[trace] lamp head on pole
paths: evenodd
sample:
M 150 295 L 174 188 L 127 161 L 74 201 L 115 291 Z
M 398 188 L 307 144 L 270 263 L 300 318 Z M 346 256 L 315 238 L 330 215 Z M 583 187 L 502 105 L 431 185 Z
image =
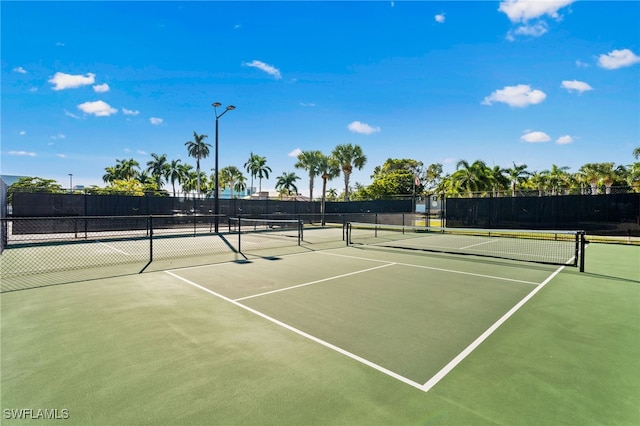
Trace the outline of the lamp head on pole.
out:
M 232 105 L 230 105 L 226 107 L 226 110 L 234 110 L 236 107 Z

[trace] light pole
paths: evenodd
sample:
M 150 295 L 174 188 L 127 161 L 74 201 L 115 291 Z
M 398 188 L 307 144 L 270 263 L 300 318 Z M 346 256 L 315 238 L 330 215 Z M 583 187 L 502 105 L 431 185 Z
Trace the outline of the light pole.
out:
M 234 110 L 235 106 L 231 105 L 227 106 L 225 110 L 220 114 L 217 113 L 217 107 L 221 107 L 221 103 L 215 102 L 211 105 L 214 107 L 215 121 L 215 179 L 214 186 L 215 184 L 214 193 L 214 211 L 215 233 L 218 233 L 219 217 L 218 219 L 219 211 L 219 167 L 218 160 L 219 156 L 218 139 L 218 122 L 219 118 L 223 116 L 227 111 Z
M 69 173 L 68 175 L 69 175 L 70 182 L 69 189 L 70 194 L 73 190 L 73 186 L 72 181 L 73 174 Z

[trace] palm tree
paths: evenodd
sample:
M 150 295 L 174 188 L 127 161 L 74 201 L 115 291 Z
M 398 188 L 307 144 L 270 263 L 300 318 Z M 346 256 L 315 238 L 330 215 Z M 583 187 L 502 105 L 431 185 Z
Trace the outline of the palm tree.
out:
M 635 162 L 627 167 L 627 180 L 628 184 L 632 187 L 634 192 L 639 192 L 640 186 L 640 162 Z
M 552 195 L 558 195 L 560 188 L 565 187 L 565 188 L 569 185 L 571 177 L 569 173 L 567 173 L 570 167 L 564 166 L 559 167 L 553 163 L 551 169 L 540 172 L 545 175 L 547 184 L 550 186 Z
M 633 151 L 633 156 L 635 159 L 639 159 L 640 157 L 640 147 L 636 147 Z
M 166 178 L 172 183 L 173 194 L 174 198 L 176 194 L 175 185 L 176 180 L 180 183 L 184 178 L 185 174 L 184 166 L 186 165 L 181 164 L 181 159 L 173 160 L 167 165 L 166 172 Z
M 240 193 L 246 190 L 246 180 L 245 175 L 241 174 L 237 176 L 234 188 L 235 191 Z
M 538 196 L 541 197 L 544 195 L 544 189 L 547 184 L 547 178 L 545 174 L 537 171 L 533 171 L 535 172 L 530 173 L 529 178 L 525 183 L 529 188 L 536 189 L 538 192 Z
M 495 166 L 492 168 L 487 168 L 486 170 L 488 182 L 491 185 L 492 193 L 496 197 L 501 191 L 506 190 L 509 186 L 509 179 L 504 175 L 510 171 L 499 166 Z
M 306 170 L 308 171 L 309 181 L 309 198 L 312 202 L 313 198 L 314 180 L 319 172 L 318 167 L 321 160 L 322 154 L 321 152 L 316 150 L 317 151 L 302 151 L 297 157 L 298 160 L 294 166 L 294 167 Z
M 301 178 L 292 173 L 283 172 L 281 176 L 278 177 L 275 187 L 279 190 L 281 194 L 291 195 L 291 193 L 297 194 L 298 190 L 294 182 Z
M 258 177 L 259 181 L 259 192 L 261 192 L 261 182 L 263 178 L 269 178 L 269 173 L 272 172 L 271 168 L 266 165 L 266 157 L 261 156 L 257 156 L 252 172 Z
M 198 188 L 207 191 L 209 186 L 207 183 L 207 177 L 205 173 L 201 171 L 200 173 L 193 171 L 191 167 L 187 172 L 182 183 L 182 187 L 185 192 L 195 191 L 199 194 Z
M 259 156 L 250 151 L 249 159 L 245 162 L 244 167 L 246 171 L 250 174 L 251 178 L 250 186 L 250 190 L 252 193 L 254 192 L 253 181 L 257 174 L 257 168 L 256 164 L 258 164 Z
M 143 171 L 138 174 L 137 179 L 139 183 L 143 185 L 156 184 L 156 181 L 153 176 L 151 176 L 146 172 L 148 171 Z
M 480 160 L 477 160 L 470 164 L 465 160 L 460 160 L 456 166 L 456 171 L 451 175 L 452 185 L 452 189 L 458 189 L 471 196 L 476 192 L 484 191 L 488 186 L 489 181 L 488 174 L 488 168 L 484 162 Z
M 338 196 L 337 191 L 335 188 L 331 188 L 327 190 L 328 198 L 332 200 L 336 200 Z
M 580 169 L 580 173 L 583 175 L 585 180 L 590 184 L 591 188 L 591 194 L 596 195 L 598 191 L 597 188 L 598 183 L 602 175 L 600 163 L 588 163 L 583 165 Z
M 167 158 L 166 154 L 159 155 L 153 152 L 151 155 L 153 159 L 147 162 L 147 172 L 150 172 L 153 179 L 159 189 L 161 189 L 163 184 L 164 179 L 168 176 L 169 166 L 167 162 Z
M 102 179 L 105 183 L 112 184 L 115 180 L 119 178 L 118 175 L 118 171 L 116 167 L 114 166 L 110 166 L 105 168 L 105 173 L 102 178 Z
M 526 164 L 515 165 L 517 164 L 513 161 L 513 167 L 505 170 L 509 176 L 511 182 L 512 196 L 516 196 L 517 184 L 521 184 L 532 174 L 527 171 L 526 172 L 527 166 Z
M 323 227 L 325 223 L 325 209 L 327 189 L 327 182 L 338 176 L 340 172 L 340 168 L 339 163 L 332 157 L 321 154 L 318 158 L 317 173 L 321 176 L 323 184 L 322 187 L 321 210 L 322 219 L 322 223 Z
M 239 179 L 245 179 L 241 172 L 237 167 L 233 166 L 229 166 L 220 170 L 219 179 L 220 185 L 223 189 L 226 188 L 230 188 L 230 195 L 233 199 L 233 192 L 236 187 L 236 184 Z
M 332 152 L 332 156 L 340 165 L 343 174 L 345 186 L 344 199 L 345 201 L 349 201 L 349 181 L 354 167 L 360 170 L 363 168 L 366 163 L 367 159 L 359 145 L 345 144 L 336 146 Z
M 207 138 L 207 135 L 198 135 L 196 131 L 193 131 L 194 140 L 185 142 L 188 151 L 188 155 L 196 159 L 196 166 L 197 188 L 197 192 L 199 195 L 201 190 L 200 179 L 200 159 L 208 157 L 210 153 L 210 149 L 211 145 L 204 142 L 204 139 Z
M 138 174 L 139 163 L 132 158 L 128 159 L 116 160 L 116 164 L 115 169 L 119 179 L 126 180 L 131 180 L 137 176 Z
M 600 168 L 602 180 L 605 186 L 605 194 L 611 194 L 611 188 L 618 174 L 614 168 L 615 164 L 612 162 L 606 162 L 604 163 L 600 163 Z

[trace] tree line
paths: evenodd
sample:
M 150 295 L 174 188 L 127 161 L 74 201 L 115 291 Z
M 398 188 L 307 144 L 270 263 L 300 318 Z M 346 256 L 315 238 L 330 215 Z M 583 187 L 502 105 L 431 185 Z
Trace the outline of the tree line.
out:
M 342 175 L 344 186 L 340 199 L 347 200 L 383 199 L 400 196 L 418 196 L 426 194 L 437 194 L 449 197 L 495 195 L 514 195 L 518 192 L 526 191 L 539 195 L 586 194 L 609 193 L 614 186 L 626 187 L 629 191 L 640 192 L 640 147 L 633 149 L 632 156 L 636 161 L 628 165 L 617 165 L 613 162 L 585 163 L 577 172 L 571 173 L 568 167 L 554 164 L 547 170 L 529 171 L 527 165 L 513 163 L 512 167 L 488 166 L 482 159 L 471 162 L 460 159 L 454 172 L 445 174 L 441 163 L 433 163 L 425 168 L 423 162 L 413 159 L 387 159 L 384 164 L 374 168 L 371 184 L 366 186 L 358 183 L 352 188 L 350 178 L 354 169 L 362 169 L 368 161 L 360 145 L 342 144 L 336 146 L 328 155 L 316 150 L 300 151 L 294 167 L 306 171 L 308 177 L 309 197 L 313 200 L 316 177 L 322 180 L 321 200 L 336 199 L 338 195 L 336 189 L 327 189 L 328 182 Z M 169 194 L 164 187 L 169 184 L 174 197 L 178 185 L 182 192 L 212 196 L 215 190 L 215 168 L 208 174 L 201 170 L 200 162 L 211 154 L 211 145 L 205 141 L 208 136 L 194 131 L 192 140 L 185 142 L 188 156 L 195 159 L 195 167 L 178 159 L 169 160 L 166 154 L 152 153 L 145 169 L 134 159 L 117 159 L 115 165 L 107 167 L 102 178 L 107 187 L 92 186 L 84 190 L 89 193 L 102 194 L 114 193 L 140 195 L 151 192 Z M 268 179 L 273 170 L 267 164 L 267 158 L 251 151 L 243 167 L 249 178 L 249 188 L 246 177 L 239 167 L 231 165 L 220 169 L 218 176 L 218 191 L 229 189 L 232 198 L 254 188 L 254 181 L 258 182 L 258 192 L 262 192 L 262 179 Z M 19 180 L 9 190 L 20 188 L 43 189 L 53 192 L 63 192 L 63 188 L 52 180 L 30 177 Z M 281 196 L 298 195 L 297 181 L 301 178 L 292 172 L 282 172 L 275 185 Z
M 200 161 L 211 154 L 211 145 L 205 141 L 208 136 L 194 131 L 193 140 L 185 142 L 188 155 L 195 159 L 195 168 L 179 159 L 168 161 L 166 154 L 151 153 L 152 159 L 146 163 L 146 169 L 141 169 L 140 164 L 134 159 L 115 160 L 117 165 L 105 168 L 103 180 L 108 186 L 108 190 L 115 192 L 130 192 L 136 189 L 140 193 L 164 190 L 164 184 L 170 184 L 174 196 L 177 184 L 183 192 L 189 192 L 211 196 L 215 190 L 215 168 L 208 174 L 200 169 Z M 317 176 L 323 180 L 322 199 L 327 195 L 327 182 L 342 174 L 344 178 L 345 186 L 343 194 L 345 200 L 349 200 L 350 184 L 350 176 L 354 168 L 362 169 L 367 160 L 360 146 L 349 144 L 338 145 L 328 156 L 317 150 L 303 151 L 298 155 L 294 168 L 306 170 L 309 178 L 310 199 L 313 199 L 314 184 Z M 218 191 L 229 189 L 232 198 L 234 194 L 243 193 L 247 188 L 247 176 L 236 166 L 231 165 L 220 169 L 218 176 Z M 249 189 L 253 190 L 255 179 L 258 183 L 258 192 L 262 192 L 262 179 L 268 179 L 272 170 L 267 164 L 267 158 L 252 151 L 243 166 L 249 177 Z M 277 178 L 275 188 L 284 196 L 294 195 L 298 193 L 296 182 L 301 178 L 293 172 L 284 172 Z M 87 190 L 99 191 L 98 186 Z

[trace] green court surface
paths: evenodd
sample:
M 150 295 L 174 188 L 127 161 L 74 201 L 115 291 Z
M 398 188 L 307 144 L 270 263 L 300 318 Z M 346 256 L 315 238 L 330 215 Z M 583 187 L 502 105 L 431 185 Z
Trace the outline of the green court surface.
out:
M 370 247 L 334 247 L 309 237 L 313 244 L 268 254 L 259 251 L 241 256 L 236 253 L 208 264 L 131 272 L 125 275 L 44 286 L 17 285 L 1 294 L 1 424 L 57 423 L 85 425 L 160 424 L 221 425 L 424 425 L 640 425 L 640 246 L 589 244 L 586 253 L 586 272 L 580 273 L 577 268 Z M 92 245 L 95 249 L 127 251 L 121 246 Z

